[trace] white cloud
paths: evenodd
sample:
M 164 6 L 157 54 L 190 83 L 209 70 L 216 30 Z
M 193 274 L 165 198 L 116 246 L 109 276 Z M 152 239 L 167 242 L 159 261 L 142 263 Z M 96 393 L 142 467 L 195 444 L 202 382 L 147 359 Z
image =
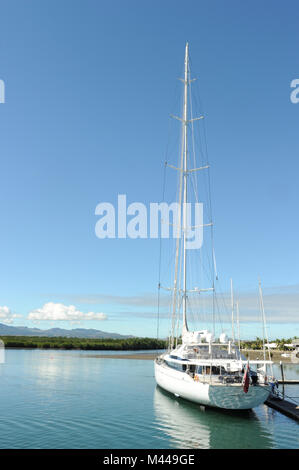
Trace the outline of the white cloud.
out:
M 28 320 L 36 322 L 43 321 L 68 321 L 73 323 L 75 322 L 97 320 L 104 320 L 108 317 L 103 313 L 96 313 L 92 312 L 84 313 L 80 311 L 73 305 L 67 306 L 61 303 L 48 302 L 41 308 L 31 311 L 28 316 Z
M 10 307 L 4 306 L 0 306 L 0 322 L 3 322 L 8 324 L 12 324 L 14 321 L 14 319 L 22 317 L 22 315 L 17 314 L 13 314 L 9 308 Z

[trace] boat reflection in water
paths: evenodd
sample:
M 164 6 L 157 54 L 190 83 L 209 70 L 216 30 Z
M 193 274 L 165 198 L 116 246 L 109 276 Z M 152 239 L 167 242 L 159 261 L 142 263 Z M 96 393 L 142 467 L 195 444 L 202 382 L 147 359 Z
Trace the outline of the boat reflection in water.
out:
M 211 408 L 205 408 L 199 405 L 184 400 L 180 398 L 176 399 L 166 391 L 157 386 L 154 393 L 154 409 L 156 417 L 156 425 L 171 438 L 170 446 L 174 448 L 190 448 L 197 449 L 250 448 L 254 449 L 263 448 L 273 448 L 273 441 L 271 436 L 267 429 L 261 423 L 255 411 L 251 411 L 233 412 L 216 410 Z

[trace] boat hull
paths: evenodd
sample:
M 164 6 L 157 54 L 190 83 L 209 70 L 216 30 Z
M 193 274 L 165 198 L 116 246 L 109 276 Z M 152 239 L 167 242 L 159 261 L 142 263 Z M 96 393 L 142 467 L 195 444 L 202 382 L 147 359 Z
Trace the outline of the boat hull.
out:
M 162 388 L 175 395 L 199 404 L 212 407 L 235 410 L 250 409 L 260 405 L 266 400 L 269 395 L 268 387 L 263 385 L 250 386 L 247 393 L 244 392 L 242 384 L 213 384 L 194 381 L 188 374 L 175 370 L 163 365 L 155 362 L 155 376 L 157 384 Z

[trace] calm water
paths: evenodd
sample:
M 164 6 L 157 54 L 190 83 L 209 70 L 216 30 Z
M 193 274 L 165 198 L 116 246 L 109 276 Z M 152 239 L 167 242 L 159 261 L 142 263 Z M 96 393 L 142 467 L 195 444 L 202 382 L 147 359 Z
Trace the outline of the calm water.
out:
M 89 358 L 90 352 L 70 351 L 8 350 L 6 354 L 6 364 L 0 364 L 0 448 L 189 448 L 299 448 L 299 427 L 296 422 L 263 405 L 251 412 L 235 413 L 223 412 L 210 409 L 202 411 L 199 406 L 173 398 L 155 386 L 152 361 Z M 299 365 L 287 365 L 284 374 L 289 378 L 299 378 Z M 299 385 L 286 387 L 287 395 L 299 397 Z

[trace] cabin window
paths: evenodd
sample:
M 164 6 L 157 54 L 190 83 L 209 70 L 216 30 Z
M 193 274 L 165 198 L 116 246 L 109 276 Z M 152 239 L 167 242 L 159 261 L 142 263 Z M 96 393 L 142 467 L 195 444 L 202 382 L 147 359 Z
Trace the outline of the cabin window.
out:
M 176 370 L 183 371 L 187 370 L 186 369 L 186 364 L 181 364 L 168 361 L 165 361 L 166 364 L 170 367 Z

